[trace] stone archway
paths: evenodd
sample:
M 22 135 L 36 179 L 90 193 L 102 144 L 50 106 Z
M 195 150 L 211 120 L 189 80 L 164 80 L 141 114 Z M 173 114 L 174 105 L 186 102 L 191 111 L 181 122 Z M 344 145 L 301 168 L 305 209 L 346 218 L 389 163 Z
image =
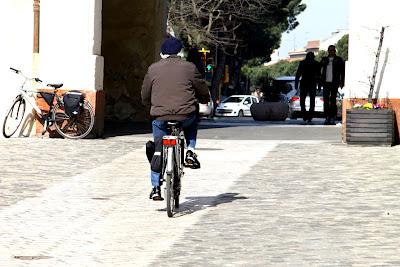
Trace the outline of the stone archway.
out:
M 142 81 L 148 66 L 158 59 L 160 44 L 164 36 L 166 24 L 166 1 L 148 0 L 133 1 L 129 0 L 103 0 L 102 25 L 102 54 L 104 58 L 104 91 L 106 96 L 105 111 L 105 123 L 112 121 L 143 121 L 147 120 L 147 113 L 141 103 L 140 92 Z

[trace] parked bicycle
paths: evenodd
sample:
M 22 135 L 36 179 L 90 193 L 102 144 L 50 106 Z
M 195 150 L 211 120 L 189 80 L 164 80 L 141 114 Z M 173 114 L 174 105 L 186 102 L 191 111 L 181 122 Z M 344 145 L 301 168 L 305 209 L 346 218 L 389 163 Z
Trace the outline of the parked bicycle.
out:
M 14 100 L 4 120 L 3 127 L 3 135 L 7 138 L 11 137 L 17 130 L 20 126 L 25 116 L 26 104 L 30 104 L 43 124 L 42 136 L 48 131 L 50 126 L 54 125 L 57 132 L 64 138 L 77 139 L 86 137 L 92 129 L 94 124 L 94 114 L 93 109 L 89 102 L 85 100 L 85 95 L 77 91 L 71 91 L 66 93 L 61 96 L 57 94 L 58 90 L 64 84 L 47 84 L 47 86 L 53 88 L 53 92 L 44 92 L 26 89 L 26 83 L 31 82 L 43 83 L 39 78 L 32 78 L 25 76 L 19 69 L 9 68 L 14 72 L 22 76 L 23 81 L 19 89 L 20 93 Z M 29 93 L 38 93 L 45 101 L 49 107 L 49 111 L 42 111 L 32 99 Z
M 163 144 L 162 152 L 163 158 L 162 163 L 161 184 L 165 183 L 165 192 L 167 207 L 167 213 L 168 217 L 172 217 L 175 212 L 179 207 L 179 199 L 181 188 L 181 179 L 184 173 L 183 171 L 184 165 L 184 154 L 185 142 L 184 135 L 182 127 L 181 122 L 177 121 L 168 121 L 167 124 L 167 130 L 172 134 L 163 136 L 162 144 Z

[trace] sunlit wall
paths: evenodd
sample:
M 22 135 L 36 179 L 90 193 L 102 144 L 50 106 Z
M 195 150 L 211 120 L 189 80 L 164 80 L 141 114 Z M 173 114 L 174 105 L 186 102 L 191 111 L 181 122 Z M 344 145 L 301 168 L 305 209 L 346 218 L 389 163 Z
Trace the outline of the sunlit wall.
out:
M 349 24 L 350 28 L 349 45 L 349 61 L 347 65 L 345 93 L 347 98 L 367 98 L 370 86 L 370 80 L 372 76 L 379 42 L 381 28 L 385 27 L 382 49 L 379 60 L 379 67 L 377 72 L 375 90 L 379 90 L 379 98 L 400 98 L 400 91 L 398 87 L 399 81 L 400 59 L 400 49 L 398 48 L 400 41 L 400 25 L 399 12 L 393 5 L 395 1 L 389 0 L 373 1 L 375 0 L 350 0 L 350 11 Z

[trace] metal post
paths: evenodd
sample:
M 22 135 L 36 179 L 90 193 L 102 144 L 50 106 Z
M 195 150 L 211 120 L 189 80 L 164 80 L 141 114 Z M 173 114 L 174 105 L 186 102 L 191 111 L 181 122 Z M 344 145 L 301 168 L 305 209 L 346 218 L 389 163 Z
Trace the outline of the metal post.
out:
M 382 27 L 381 29 L 379 42 L 378 49 L 376 55 L 375 63 L 373 71 L 373 74 L 370 83 L 370 88 L 368 98 L 368 102 L 371 103 L 372 103 L 372 97 L 375 85 L 375 81 L 378 68 L 380 55 L 384 36 L 385 27 Z
M 34 0 L 33 2 L 34 20 L 34 27 L 33 46 L 33 53 L 39 53 L 39 41 L 40 15 L 40 0 Z

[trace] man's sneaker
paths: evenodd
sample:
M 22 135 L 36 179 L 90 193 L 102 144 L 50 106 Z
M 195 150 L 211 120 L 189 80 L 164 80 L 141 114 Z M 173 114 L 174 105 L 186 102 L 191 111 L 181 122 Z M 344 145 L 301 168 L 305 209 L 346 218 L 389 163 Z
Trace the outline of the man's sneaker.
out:
M 185 167 L 188 167 L 194 169 L 199 169 L 200 167 L 200 163 L 197 159 L 197 155 L 193 152 L 194 151 L 188 150 L 186 154 L 185 163 Z
M 161 195 L 161 191 L 160 186 L 156 186 L 158 187 L 153 187 L 149 198 L 154 200 L 155 201 L 163 201 L 164 199 Z

